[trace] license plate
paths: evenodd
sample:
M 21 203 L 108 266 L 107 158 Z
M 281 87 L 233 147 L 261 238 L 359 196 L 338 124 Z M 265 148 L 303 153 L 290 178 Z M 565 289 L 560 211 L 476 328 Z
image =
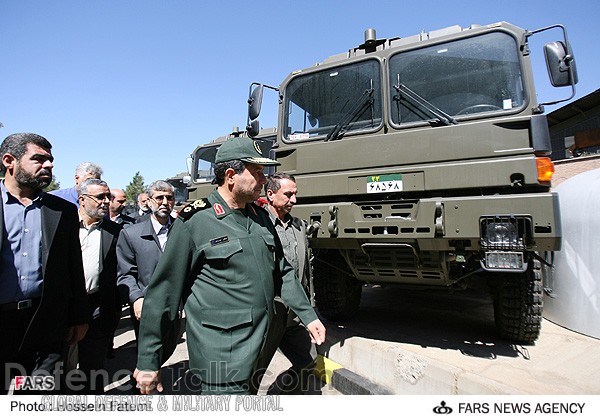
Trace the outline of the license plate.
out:
M 403 189 L 402 178 L 402 174 L 389 174 L 391 175 L 369 176 L 367 178 L 367 193 L 380 193 L 401 192 Z

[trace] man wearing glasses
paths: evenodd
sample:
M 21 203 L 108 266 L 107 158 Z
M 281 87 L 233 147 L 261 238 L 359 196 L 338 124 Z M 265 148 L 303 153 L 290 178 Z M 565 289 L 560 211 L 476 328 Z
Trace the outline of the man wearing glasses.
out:
M 121 294 L 126 294 L 130 305 L 130 315 L 137 340 L 146 289 L 167 242 L 167 233 L 174 219 L 170 215 L 174 206 L 174 188 L 171 184 L 164 181 L 159 180 L 152 183 L 149 187 L 148 193 L 150 200 L 151 215 L 147 219 L 125 228 L 120 235 L 117 245 L 118 273 L 118 284 Z M 175 349 L 178 336 L 179 323 L 176 319 L 173 329 L 173 335 L 169 336 L 163 349 L 162 362 L 166 361 Z
M 117 303 L 118 297 L 116 285 L 117 268 L 116 245 L 121 226 L 105 218 L 109 208 L 111 193 L 107 183 L 98 179 L 86 179 L 78 184 L 80 229 L 79 233 L 89 307 L 90 327 L 84 338 L 77 344 L 79 369 L 85 376 L 75 378 L 72 370 L 67 377 L 67 386 L 71 391 L 89 394 L 100 394 L 104 392 L 104 386 L 109 383 L 104 362 L 111 344 L 117 315 Z

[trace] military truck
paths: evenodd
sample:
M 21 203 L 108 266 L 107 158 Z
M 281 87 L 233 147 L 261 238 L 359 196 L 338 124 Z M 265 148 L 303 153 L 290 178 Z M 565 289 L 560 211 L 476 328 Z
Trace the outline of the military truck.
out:
M 188 172 L 182 172 L 174 176 L 168 178 L 164 181 L 171 184 L 174 188 L 174 196 L 175 200 L 174 205 L 174 210 L 178 212 L 182 208 L 184 207 L 188 200 L 188 186 L 190 182 L 190 177 Z
M 493 300 L 495 323 L 502 337 L 515 342 L 530 343 L 537 339 L 541 328 L 544 275 L 553 253 L 561 248 L 561 228 L 557 196 L 550 189 L 553 166 L 548 157 L 552 150 L 543 106 L 573 98 L 577 79 L 574 60 L 564 27 L 559 24 L 530 32 L 505 22 L 482 26 L 452 27 L 402 38 L 378 39 L 373 29 L 366 30 L 364 43 L 312 67 L 292 72 L 278 87 L 252 82 L 249 98 L 248 133 L 252 138 L 258 131 L 258 121 L 264 88 L 276 91 L 279 99 L 277 134 L 271 150 L 285 172 L 295 175 L 300 193 L 293 213 L 307 221 L 314 255 L 314 282 L 316 305 L 323 316 L 330 319 L 349 319 L 358 312 L 362 286 L 366 283 L 401 285 L 422 288 L 464 289 L 473 287 L 489 290 Z M 553 86 L 570 98 L 538 104 L 528 42 L 532 36 L 551 29 L 563 39 L 543 46 L 547 69 Z
M 195 149 L 191 155 L 191 177 L 189 180 L 187 190 L 187 197 L 189 201 L 207 197 L 216 186 L 212 182 L 214 178 L 214 163 L 218 147 L 227 140 L 234 137 L 247 136 L 246 131 L 240 131 L 238 127 L 234 127 L 231 133 L 227 135 L 219 137 L 206 144 L 200 145 Z M 259 141 L 265 157 L 273 156 L 272 147 L 276 139 L 276 128 L 261 129 L 255 136 L 254 140 Z M 269 169 L 273 171 L 274 167 Z

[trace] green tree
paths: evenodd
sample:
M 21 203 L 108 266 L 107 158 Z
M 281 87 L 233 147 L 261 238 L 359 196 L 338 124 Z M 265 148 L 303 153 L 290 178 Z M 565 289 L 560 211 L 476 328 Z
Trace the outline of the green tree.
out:
M 128 203 L 132 203 L 135 204 L 137 200 L 137 196 L 141 193 L 146 192 L 146 187 L 144 184 L 144 179 L 138 170 L 134 176 L 132 180 L 126 187 L 124 191 L 127 199 Z
M 53 174 L 51 183 L 45 188 L 43 189 L 45 192 L 49 192 L 51 191 L 60 189 L 60 182 L 57 181 L 55 176 Z

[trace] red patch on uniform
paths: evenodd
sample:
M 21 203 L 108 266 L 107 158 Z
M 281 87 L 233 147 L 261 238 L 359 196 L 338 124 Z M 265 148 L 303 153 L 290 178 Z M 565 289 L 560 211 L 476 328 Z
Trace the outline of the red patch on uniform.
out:
M 213 205 L 216 215 L 223 215 L 225 212 L 223 208 L 219 203 L 216 203 Z

